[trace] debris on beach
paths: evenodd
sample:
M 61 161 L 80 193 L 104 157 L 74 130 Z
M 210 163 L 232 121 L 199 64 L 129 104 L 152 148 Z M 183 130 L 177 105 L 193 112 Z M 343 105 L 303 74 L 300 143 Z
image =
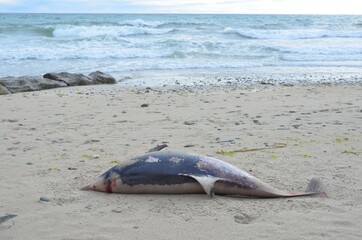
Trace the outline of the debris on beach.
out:
M 229 151 L 220 150 L 216 152 L 217 154 L 224 155 L 233 156 L 235 153 L 240 152 L 245 152 L 258 151 L 262 150 L 271 149 L 283 148 L 287 146 L 287 144 L 283 143 L 275 143 L 271 145 L 266 147 L 260 148 L 245 148 Z
M 13 214 L 6 214 L 4 215 L 0 215 L 0 224 L 2 224 L 2 223 L 15 217 L 17 217 L 17 215 Z

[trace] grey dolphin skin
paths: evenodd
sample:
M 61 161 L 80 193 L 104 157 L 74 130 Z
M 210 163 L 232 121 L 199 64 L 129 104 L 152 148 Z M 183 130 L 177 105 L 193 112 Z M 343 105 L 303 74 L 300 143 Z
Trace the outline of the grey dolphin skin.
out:
M 127 163 L 118 165 L 113 167 L 101 175 L 95 183 L 88 186 L 83 189 L 112 193 L 139 194 L 196 194 L 205 193 L 212 197 L 214 194 L 221 195 L 249 196 L 254 197 L 291 197 L 313 195 L 325 195 L 321 182 L 317 179 L 312 179 L 307 188 L 306 192 L 290 192 L 278 190 L 247 173 L 230 164 L 215 158 L 189 153 L 170 151 L 159 152 L 163 147 L 156 147 L 156 148 L 141 156 L 133 158 Z

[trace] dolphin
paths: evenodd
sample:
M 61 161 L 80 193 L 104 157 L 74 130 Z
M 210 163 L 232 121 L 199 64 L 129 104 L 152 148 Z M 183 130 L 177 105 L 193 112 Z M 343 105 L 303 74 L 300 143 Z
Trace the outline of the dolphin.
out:
M 273 197 L 291 197 L 315 195 L 327 196 L 320 180 L 315 178 L 311 179 L 307 187 L 305 192 L 292 192 L 279 190 L 264 182 L 244 171 L 228 163 L 215 158 L 192 153 L 173 151 L 159 151 L 166 146 L 161 145 L 156 147 L 145 154 L 134 158 L 125 163 L 114 166 L 104 173 L 92 184 L 87 186 L 82 190 L 91 190 L 110 193 L 137 194 L 198 194 L 205 193 L 211 197 L 217 195 L 272 198 Z

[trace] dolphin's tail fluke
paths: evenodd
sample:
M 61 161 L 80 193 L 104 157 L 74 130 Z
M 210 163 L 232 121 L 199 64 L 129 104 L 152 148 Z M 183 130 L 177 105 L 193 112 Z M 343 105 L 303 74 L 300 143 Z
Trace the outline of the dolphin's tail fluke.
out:
M 320 197 L 327 197 L 326 191 L 325 188 L 319 179 L 315 178 L 312 178 L 309 183 L 306 189 L 306 193 L 312 193 L 310 194 L 320 195 Z
M 307 196 L 313 196 L 327 197 L 326 191 L 323 185 L 320 180 L 316 178 L 312 178 L 309 183 L 305 191 L 306 192 L 288 192 L 288 193 L 284 195 L 285 194 L 281 195 L 284 197 L 288 197 Z

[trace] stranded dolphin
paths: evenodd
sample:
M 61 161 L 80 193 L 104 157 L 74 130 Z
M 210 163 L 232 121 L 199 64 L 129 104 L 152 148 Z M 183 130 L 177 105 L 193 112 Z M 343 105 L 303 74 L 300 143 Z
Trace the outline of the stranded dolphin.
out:
M 321 196 L 325 194 L 320 181 L 317 179 L 312 179 L 308 185 L 306 192 L 288 192 L 279 190 L 230 164 L 215 158 L 189 153 L 171 151 L 159 152 L 164 146 L 158 146 L 151 151 L 141 156 L 133 158 L 127 163 L 118 165 L 113 167 L 101 175 L 95 183 L 83 188 L 110 193 L 143 194 L 147 193 L 154 194 L 181 194 L 206 193 L 210 196 L 216 195 L 231 195 L 261 197 L 291 197 L 321 194 Z

